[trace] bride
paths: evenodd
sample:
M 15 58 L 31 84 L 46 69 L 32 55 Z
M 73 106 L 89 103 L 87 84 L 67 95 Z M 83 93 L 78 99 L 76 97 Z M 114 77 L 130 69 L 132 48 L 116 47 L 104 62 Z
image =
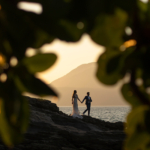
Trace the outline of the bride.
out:
M 71 116 L 81 118 L 82 120 L 82 116 L 80 116 L 80 112 L 79 112 L 77 100 L 79 100 L 81 102 L 79 98 L 78 97 L 77 92 L 78 91 L 74 90 L 72 97 L 73 111 L 71 115 Z

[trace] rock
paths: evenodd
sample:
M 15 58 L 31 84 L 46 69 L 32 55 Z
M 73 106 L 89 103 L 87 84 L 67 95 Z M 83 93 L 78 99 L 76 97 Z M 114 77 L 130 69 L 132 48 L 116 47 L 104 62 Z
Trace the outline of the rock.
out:
M 30 122 L 28 131 L 25 135 L 24 142 L 14 147 L 14 150 L 121 150 L 125 136 L 123 129 L 124 123 L 120 122 L 112 123 L 86 116 L 83 116 L 83 119 L 75 118 L 71 118 L 73 117 L 67 115 L 60 111 L 58 107 L 54 104 L 47 100 L 41 100 L 33 98 L 27 97 L 29 102 L 30 110 Z M 4 150 L 7 148 L 0 142 L 0 150 Z

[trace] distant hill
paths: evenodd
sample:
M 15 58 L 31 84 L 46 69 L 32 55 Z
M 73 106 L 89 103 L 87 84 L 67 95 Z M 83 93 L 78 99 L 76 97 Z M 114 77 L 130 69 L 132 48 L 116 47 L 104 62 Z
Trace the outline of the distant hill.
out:
M 115 86 L 111 87 L 110 86 L 106 86 L 99 82 L 95 76 L 96 68 L 97 68 L 96 63 L 88 63 L 90 64 L 85 64 L 78 67 L 66 75 L 52 82 L 50 85 L 57 89 L 60 94 L 60 98 L 57 104 L 59 105 L 57 106 L 71 106 L 71 98 L 73 91 L 73 90 L 77 90 L 78 95 L 81 100 L 82 100 L 88 91 L 91 93 L 91 96 L 93 100 L 92 105 L 95 106 L 127 106 L 127 104 L 123 99 L 120 93 L 120 88 L 119 84 Z M 77 103 L 80 105 L 78 106 L 84 106 L 84 104 Z
M 80 88 L 78 87 L 87 88 L 99 88 L 100 83 L 99 85 L 97 78 L 96 80 L 96 78 L 94 78 L 96 66 L 96 63 L 88 63 L 90 64 L 85 64 L 80 66 L 73 70 L 71 72 L 64 76 L 52 82 L 51 85 L 55 87 L 69 87 Z

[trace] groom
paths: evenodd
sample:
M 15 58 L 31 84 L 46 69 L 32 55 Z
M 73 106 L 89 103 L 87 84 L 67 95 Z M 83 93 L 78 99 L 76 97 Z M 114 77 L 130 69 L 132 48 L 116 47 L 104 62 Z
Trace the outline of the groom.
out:
M 83 116 L 85 112 L 88 111 L 88 117 L 90 114 L 90 109 L 92 100 L 90 96 L 89 97 L 90 93 L 88 91 L 87 93 L 87 97 L 86 95 L 82 102 L 83 104 L 84 100 L 86 100 L 85 104 L 87 105 L 87 109 L 83 112 Z

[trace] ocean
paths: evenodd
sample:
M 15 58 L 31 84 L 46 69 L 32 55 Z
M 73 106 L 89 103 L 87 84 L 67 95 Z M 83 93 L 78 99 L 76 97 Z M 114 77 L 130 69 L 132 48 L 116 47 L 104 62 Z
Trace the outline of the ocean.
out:
M 120 121 L 122 122 L 126 122 L 126 118 L 128 114 L 130 111 L 130 107 L 91 107 L 91 109 L 90 116 L 96 118 L 106 121 L 112 122 L 116 122 Z M 59 107 L 60 111 L 61 111 L 69 115 L 72 113 L 72 107 Z M 80 114 L 84 113 L 82 112 L 87 108 L 85 107 L 79 107 Z M 87 115 L 87 112 L 84 114 Z

